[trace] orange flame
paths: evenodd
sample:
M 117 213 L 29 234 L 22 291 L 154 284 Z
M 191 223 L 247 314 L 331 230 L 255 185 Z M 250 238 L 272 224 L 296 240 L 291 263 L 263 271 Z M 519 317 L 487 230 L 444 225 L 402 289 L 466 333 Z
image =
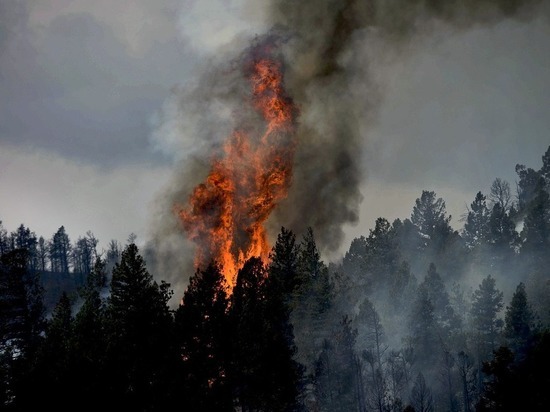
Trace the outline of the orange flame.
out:
M 230 288 L 234 286 L 237 272 L 249 258 L 256 256 L 267 262 L 270 249 L 266 230 L 263 225 L 279 201 L 286 197 L 292 175 L 292 161 L 295 149 L 294 130 L 297 109 L 284 90 L 281 64 L 265 54 L 261 58 L 252 59 L 246 70 L 251 87 L 251 106 L 261 117 L 263 127 L 256 133 L 247 133 L 241 130 L 234 131 L 223 146 L 223 155 L 214 160 L 206 180 L 194 188 L 187 207 L 176 206 L 176 211 L 190 239 L 197 243 L 196 266 L 204 265 L 213 260 L 219 263 Z

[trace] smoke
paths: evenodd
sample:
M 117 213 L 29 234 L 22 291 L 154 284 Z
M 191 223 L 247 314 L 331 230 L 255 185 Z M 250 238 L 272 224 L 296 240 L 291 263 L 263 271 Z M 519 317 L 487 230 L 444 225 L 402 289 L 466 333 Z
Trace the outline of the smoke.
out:
M 313 227 L 319 248 L 326 255 L 336 252 L 343 242 L 346 226 L 358 224 L 360 205 L 364 196 L 360 188 L 368 172 L 362 160 L 369 141 L 369 130 L 376 122 L 377 110 L 383 100 L 384 87 L 372 73 L 371 62 L 398 59 L 400 53 L 414 53 L 415 42 L 482 25 L 494 24 L 509 18 L 528 20 L 543 9 L 537 5 L 546 3 L 541 0 L 457 0 L 451 1 L 423 0 L 362 1 L 309 0 L 305 1 L 274 0 L 265 2 L 265 9 L 260 12 L 256 1 L 251 16 L 264 20 L 260 23 L 254 21 L 254 28 L 265 27 L 267 35 L 276 35 L 281 41 L 286 87 L 300 111 L 292 185 L 286 199 L 276 208 L 268 222 L 268 230 L 274 238 L 282 225 L 302 234 L 308 226 Z M 159 274 L 177 283 L 188 274 L 189 266 L 179 266 L 184 255 L 190 263 L 193 250 L 172 213 L 173 203 L 186 204 L 191 189 L 206 176 L 212 158 L 219 150 L 221 144 L 234 128 L 236 119 L 242 119 L 241 107 L 246 87 L 239 65 L 243 55 L 254 40 L 249 31 L 244 30 L 225 42 L 213 41 L 206 42 L 222 46 L 201 65 L 195 80 L 175 89 L 158 121 L 157 130 L 153 138 L 160 148 L 174 155 L 177 170 L 160 205 L 158 230 L 152 243 L 158 256 L 168 257 L 175 252 L 177 259 L 154 259 L 167 265 Z
M 345 225 L 358 223 L 359 207 L 363 197 L 359 187 L 367 172 L 362 164 L 363 154 L 368 143 L 369 128 L 376 122 L 377 109 L 383 97 L 383 85 L 379 84 L 371 73 L 370 61 L 390 58 L 396 53 L 409 52 L 415 39 L 423 36 L 440 35 L 446 31 L 464 29 L 477 24 L 490 24 L 512 15 L 527 18 L 531 9 L 526 6 L 538 2 L 502 1 L 330 1 L 301 1 L 282 0 L 272 2 L 270 9 L 274 25 L 290 35 L 290 40 L 285 46 L 289 92 L 303 112 L 298 137 L 299 145 L 295 163 L 293 186 L 288 198 L 275 213 L 276 218 L 270 222 L 283 222 L 298 232 L 303 232 L 306 226 L 313 226 L 320 248 L 326 253 L 337 251 L 344 237 Z

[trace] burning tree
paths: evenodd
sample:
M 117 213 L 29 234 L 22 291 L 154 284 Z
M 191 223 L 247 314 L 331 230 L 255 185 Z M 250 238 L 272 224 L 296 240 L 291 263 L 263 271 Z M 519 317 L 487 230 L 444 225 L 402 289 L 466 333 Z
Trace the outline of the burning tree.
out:
M 275 46 L 270 39 L 252 48 L 243 65 L 243 72 L 250 86 L 249 101 L 244 103 L 259 116 L 259 126 L 244 123 L 228 137 L 223 147 L 223 152 L 213 160 L 210 171 L 204 182 L 196 186 L 192 192 L 187 206 L 177 205 L 176 211 L 189 238 L 197 244 L 196 266 L 203 266 L 214 260 L 220 264 L 230 287 L 234 285 L 237 272 L 250 257 L 260 257 L 266 263 L 270 248 L 264 223 L 278 202 L 285 198 L 291 182 L 293 157 L 295 148 L 294 131 L 298 111 L 283 87 L 283 64 L 274 57 Z

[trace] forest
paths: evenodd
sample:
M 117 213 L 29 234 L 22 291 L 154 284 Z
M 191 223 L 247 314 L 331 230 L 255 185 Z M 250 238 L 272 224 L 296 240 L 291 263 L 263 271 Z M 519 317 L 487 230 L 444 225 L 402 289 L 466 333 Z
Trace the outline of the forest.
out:
M 114 240 L 101 252 L 92 231 L 72 242 L 63 226 L 48 240 L 21 224 L 13 233 L 0 226 L 0 403 L 6 412 L 53 408 L 58 411 L 110 409 L 128 411 L 324 411 L 430 412 L 539 411 L 550 409 L 550 147 L 542 156 L 542 168 L 515 165 L 517 180 L 514 187 L 497 177 L 487 193 L 477 192 L 460 221 L 460 229 L 453 229 L 444 200 L 433 191 L 423 190 L 414 203 L 410 217 L 391 222 L 380 216 L 368 233 L 353 240 L 340 262 L 324 263 L 316 243 L 314 227 L 302 234 L 282 226 L 266 265 L 258 258 L 250 258 L 238 272 L 236 284 L 229 289 L 217 261 L 196 269 L 175 308 L 169 303 L 174 295 L 171 285 L 148 269 L 144 251 L 139 249 L 132 235 L 123 246 Z

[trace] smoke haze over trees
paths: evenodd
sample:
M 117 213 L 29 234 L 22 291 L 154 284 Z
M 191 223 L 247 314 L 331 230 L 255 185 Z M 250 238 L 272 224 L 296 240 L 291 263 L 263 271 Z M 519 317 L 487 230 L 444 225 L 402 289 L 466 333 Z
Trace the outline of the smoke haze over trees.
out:
M 312 227 L 300 234 L 282 226 L 267 265 L 253 257 L 241 268 L 231 294 L 217 262 L 196 270 L 185 292 L 177 291 L 178 305 L 169 304 L 174 292 L 169 283 L 153 279 L 132 235 L 123 247 L 113 240 L 108 250 L 98 251 L 91 231 L 72 243 L 63 226 L 47 241 L 36 241 L 36 234 L 23 225 L 11 233 L 0 229 L 1 398 L 4 409 L 16 411 L 40 407 L 93 410 L 108 402 L 118 408 L 147 411 L 178 407 L 193 411 L 215 410 L 298 411 L 476 411 L 543 410 L 549 406 L 547 365 L 550 354 L 550 280 L 548 275 L 550 231 L 549 174 L 550 145 L 538 167 L 517 166 L 517 192 L 505 207 L 492 200 L 490 209 L 482 192 L 477 193 L 458 232 L 450 228 L 444 200 L 431 190 L 421 191 L 408 217 L 390 222 L 381 216 L 367 235 L 355 238 L 341 262 L 326 264 L 321 258 Z M 43 295 L 57 289 L 56 302 L 44 305 Z M 76 287 L 59 286 L 59 280 L 77 278 Z M 494 187 L 509 187 L 503 180 L 495 179 Z

